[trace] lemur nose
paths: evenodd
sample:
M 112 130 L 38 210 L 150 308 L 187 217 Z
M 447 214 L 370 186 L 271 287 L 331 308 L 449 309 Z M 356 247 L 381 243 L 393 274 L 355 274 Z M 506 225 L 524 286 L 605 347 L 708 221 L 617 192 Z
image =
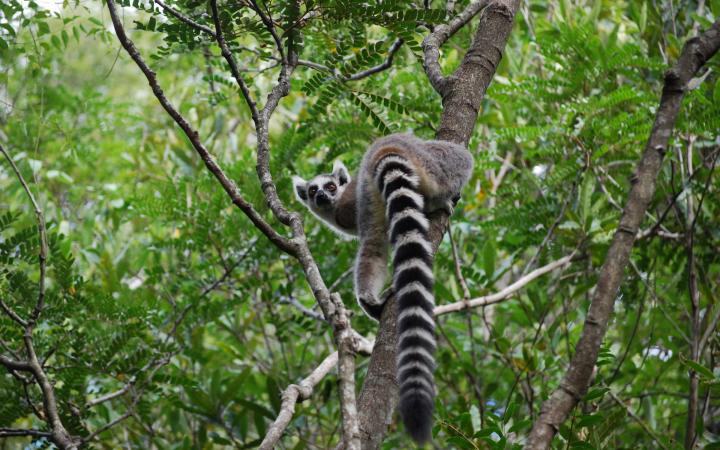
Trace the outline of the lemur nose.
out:
M 330 199 L 328 195 L 323 191 L 321 190 L 322 191 L 318 191 L 315 197 L 315 201 L 317 205 L 323 205 L 328 204 L 330 203 Z

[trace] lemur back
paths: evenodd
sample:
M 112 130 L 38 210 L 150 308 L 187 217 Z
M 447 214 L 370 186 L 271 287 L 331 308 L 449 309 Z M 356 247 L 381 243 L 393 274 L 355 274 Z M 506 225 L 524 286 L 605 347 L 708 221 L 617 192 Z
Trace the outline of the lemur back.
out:
M 336 229 L 340 229 L 339 223 L 350 221 L 337 214 L 355 191 L 355 206 L 346 210 L 354 210 L 356 229 L 341 231 L 359 234 L 360 243 L 355 268 L 355 288 L 358 301 L 367 314 L 379 320 L 386 299 L 380 295 L 385 282 L 388 243 L 392 249 L 392 287 L 397 299 L 398 317 L 397 377 L 400 389 L 399 411 L 407 430 L 415 441 L 424 442 L 430 438 L 435 394 L 433 375 L 435 368 L 434 353 L 436 345 L 434 334 L 433 253 L 428 234 L 429 224 L 426 213 L 441 208 L 451 208 L 472 172 L 472 156 L 463 146 L 443 141 L 424 141 L 409 134 L 394 134 L 376 141 L 366 153 L 356 179 L 349 182 L 344 190 L 337 195 L 332 213 L 315 214 Z M 313 199 L 301 195 L 311 185 L 322 185 L 324 174 L 308 182 L 300 179 L 294 180 L 297 196 L 313 211 Z M 332 174 L 340 173 L 337 165 Z

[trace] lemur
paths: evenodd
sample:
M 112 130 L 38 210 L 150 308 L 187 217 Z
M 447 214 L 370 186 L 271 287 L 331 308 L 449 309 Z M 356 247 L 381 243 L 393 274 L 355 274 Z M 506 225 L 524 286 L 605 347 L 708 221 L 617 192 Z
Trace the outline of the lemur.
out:
M 392 291 L 396 294 L 398 309 L 397 377 L 400 393 L 399 410 L 407 431 L 415 441 L 422 443 L 430 439 L 435 392 L 434 379 L 436 341 L 434 336 L 433 251 L 428 237 L 429 225 L 427 213 L 443 208 L 451 212 L 471 174 L 473 163 L 472 156 L 465 147 L 446 141 L 422 140 L 410 134 L 393 134 L 377 140 L 366 152 L 357 175 L 353 180 L 344 165 L 336 161 L 331 174 L 321 174 L 308 181 L 296 176 L 292 179 L 296 196 L 314 215 L 340 233 L 359 236 L 360 244 L 356 260 L 354 277 L 357 300 L 364 311 L 373 319 L 379 320 L 386 298 L 380 295 L 386 276 L 388 242 L 392 250 Z

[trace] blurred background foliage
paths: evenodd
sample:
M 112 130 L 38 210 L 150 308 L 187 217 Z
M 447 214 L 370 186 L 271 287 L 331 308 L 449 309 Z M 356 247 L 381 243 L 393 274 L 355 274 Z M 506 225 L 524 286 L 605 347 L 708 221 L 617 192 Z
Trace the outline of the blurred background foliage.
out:
M 146 82 L 116 41 L 104 4 L 96 1 L 4 1 L 0 7 L 0 142 L 16 160 L 45 213 L 51 240 L 47 306 L 33 338 L 58 394 L 63 421 L 73 434 L 87 435 L 115 418 L 124 420 L 95 438 L 96 448 L 254 448 L 279 409 L 281 389 L 305 377 L 334 348 L 328 326 L 296 305 L 313 310 L 313 300 L 298 265 L 271 245 L 231 203 L 153 96 Z M 720 16 L 720 1 L 628 0 L 533 0 L 524 2 L 504 57 L 485 99 L 470 146 L 476 160 L 475 173 L 451 222 L 463 273 L 473 297 L 493 293 L 530 270 L 577 250 L 582 254 L 571 266 L 531 282 L 517 297 L 490 308 L 441 317 L 435 441 L 440 448 L 519 448 L 543 399 L 558 385 L 580 332 L 598 270 L 619 217 L 633 169 L 648 136 L 661 92 L 663 71 L 674 62 L 686 40 Z M 591 390 L 554 441 L 556 448 L 680 448 L 685 432 L 689 368 L 697 369 L 701 379 L 698 447 L 720 448 L 720 338 L 712 329 L 700 361 L 690 361 L 689 254 L 695 259 L 704 331 L 720 306 L 716 294 L 720 277 L 720 238 L 717 176 L 711 179 L 720 147 L 720 61 L 716 56 L 686 98 L 644 229 L 654 233 L 636 242 Z M 388 132 L 407 131 L 431 138 L 442 108 L 422 69 L 420 44 L 430 28 L 462 10 L 467 1 L 304 1 L 262 1 L 285 35 L 293 37 L 305 62 L 292 75 L 292 88 L 271 121 L 272 171 L 282 198 L 296 210 L 289 176 L 309 176 L 330 168 L 335 158 L 356 167 L 366 145 Z M 122 0 L 125 23 L 170 98 L 198 129 L 204 142 L 252 203 L 272 222 L 255 173 L 254 135 L 250 116 L 215 45 L 149 0 Z M 0 296 L 21 314 L 28 314 L 36 294 L 38 240 L 32 210 L 9 165 L 0 163 Z M 255 97 L 262 100 L 278 76 L 272 38 L 244 2 L 221 2 L 221 17 L 232 48 Z M 330 448 L 338 442 L 340 421 L 333 374 L 298 408 L 281 448 Z M 309 216 L 305 226 L 326 283 L 334 283 L 354 312 L 353 327 L 371 337 L 377 328 L 354 304 L 350 269 L 357 243 L 340 239 Z M 43 419 L 33 412 L 42 400 L 40 390 L 5 371 L 0 376 L 0 427 L 45 429 Z M 435 262 L 437 302 L 443 304 L 463 299 L 447 237 Z M 446 74 L 458 65 L 475 29 L 468 25 L 444 46 L 441 60 Z M 22 330 L 5 315 L 0 315 L 2 354 L 21 351 Z M 200 23 L 212 26 L 207 3 L 194 0 L 172 0 L 167 3 Z M 397 39 L 403 39 L 391 68 L 358 81 L 350 76 L 384 61 Z M 11 438 L 0 443 L 0 448 L 48 447 L 45 439 Z M 408 438 L 393 424 L 383 448 L 405 448 Z M 126 394 L 94 406 L 92 401 L 125 387 Z M 361 383 L 368 359 L 359 357 L 358 376 Z M 686 245 L 693 229 L 693 253 Z

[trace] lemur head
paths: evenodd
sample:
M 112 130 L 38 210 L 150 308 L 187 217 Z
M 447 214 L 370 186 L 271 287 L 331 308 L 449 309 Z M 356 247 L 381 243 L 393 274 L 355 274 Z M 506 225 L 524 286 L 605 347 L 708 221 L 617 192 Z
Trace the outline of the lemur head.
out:
M 293 183 L 296 196 L 303 203 L 314 213 L 323 219 L 333 221 L 333 212 L 336 208 L 338 200 L 349 184 L 351 179 L 348 171 L 342 162 L 336 161 L 334 164 L 332 173 L 318 175 L 308 181 L 296 176 L 293 177 Z

